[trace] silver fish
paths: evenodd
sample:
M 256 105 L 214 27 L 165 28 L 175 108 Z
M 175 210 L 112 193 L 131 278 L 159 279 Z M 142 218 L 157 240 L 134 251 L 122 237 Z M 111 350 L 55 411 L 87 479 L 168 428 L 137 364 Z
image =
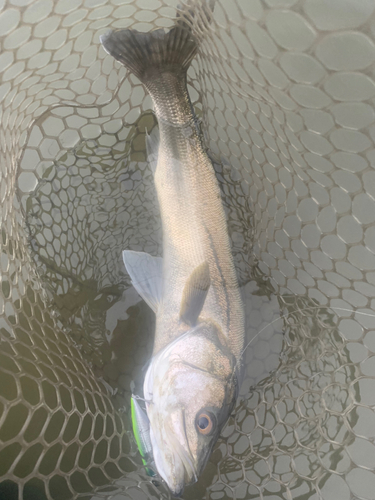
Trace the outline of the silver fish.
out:
M 167 33 L 163 29 L 144 34 L 130 29 L 112 32 L 100 37 L 104 49 L 139 78 L 151 96 L 159 127 L 159 137 L 154 131 L 147 139 L 149 160 L 155 174 L 155 184 L 162 218 L 163 236 L 163 259 L 140 252 L 124 251 L 123 256 L 126 268 L 137 291 L 156 313 L 156 329 L 153 355 L 145 377 L 144 389 L 154 461 L 158 472 L 175 496 L 181 495 L 185 485 L 197 480 L 209 457 L 212 449 L 235 403 L 239 381 L 239 369 L 244 340 L 244 313 L 232 257 L 225 216 L 221 200 L 221 195 L 212 164 L 201 143 L 186 85 L 187 70 L 198 49 L 198 44 L 191 32 L 181 23 Z

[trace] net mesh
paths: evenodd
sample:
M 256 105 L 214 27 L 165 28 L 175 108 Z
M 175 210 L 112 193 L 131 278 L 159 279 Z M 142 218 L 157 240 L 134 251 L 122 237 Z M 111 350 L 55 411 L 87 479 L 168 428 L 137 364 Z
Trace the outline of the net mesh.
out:
M 186 489 L 185 499 L 372 499 L 375 486 L 375 426 L 373 381 L 375 374 L 375 157 L 374 4 L 372 0 L 224 0 L 202 1 L 179 2 L 187 23 L 202 43 L 188 75 L 189 91 L 222 191 L 235 261 L 246 306 L 248 347 L 244 354 L 246 374 L 238 404 L 197 484 Z M 140 499 L 170 497 L 164 485 L 147 477 L 129 428 L 129 394 L 141 388 L 144 366 L 152 350 L 153 315 L 134 292 L 121 262 L 121 251 L 126 248 L 161 254 L 161 229 L 151 171 L 146 163 L 145 136 L 155 125 L 150 100 L 140 83 L 101 49 L 98 37 L 109 29 L 130 27 L 143 31 L 175 24 L 177 2 L 171 0 L 5 0 L 0 1 L 0 142 L 1 263 L 0 328 L 0 498 L 62 500 L 76 498 Z

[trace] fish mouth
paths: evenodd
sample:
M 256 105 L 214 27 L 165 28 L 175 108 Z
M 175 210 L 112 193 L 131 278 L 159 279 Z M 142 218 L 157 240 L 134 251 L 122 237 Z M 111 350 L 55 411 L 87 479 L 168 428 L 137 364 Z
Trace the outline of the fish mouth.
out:
M 184 413 L 179 411 L 180 415 L 177 421 L 178 425 L 177 429 L 179 438 L 169 422 L 164 422 L 164 436 L 160 435 L 156 436 L 152 429 L 150 433 L 155 464 L 159 474 L 167 484 L 174 497 L 180 497 L 182 494 L 186 485 L 196 482 L 198 478 L 197 472 L 193 457 L 189 449 L 184 423 Z

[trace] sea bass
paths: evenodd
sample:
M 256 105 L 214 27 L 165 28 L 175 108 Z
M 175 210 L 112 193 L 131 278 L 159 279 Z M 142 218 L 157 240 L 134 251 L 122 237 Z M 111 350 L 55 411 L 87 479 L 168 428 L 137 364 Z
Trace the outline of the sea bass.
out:
M 112 32 L 100 37 L 104 49 L 139 78 L 152 98 L 159 128 L 159 137 L 154 133 L 147 137 L 148 158 L 153 170 L 163 229 L 163 258 L 128 250 L 123 252 L 124 263 L 136 290 L 156 313 L 156 328 L 153 354 L 144 381 L 144 394 L 149 425 L 148 429 L 154 462 L 158 472 L 175 496 L 181 495 L 185 485 L 196 481 L 207 461 L 214 445 L 233 408 L 237 396 L 244 335 L 244 313 L 232 256 L 220 191 L 212 164 L 202 145 L 187 89 L 187 70 L 198 49 L 198 43 L 182 23 L 166 33 L 163 29 L 144 34 L 130 29 Z

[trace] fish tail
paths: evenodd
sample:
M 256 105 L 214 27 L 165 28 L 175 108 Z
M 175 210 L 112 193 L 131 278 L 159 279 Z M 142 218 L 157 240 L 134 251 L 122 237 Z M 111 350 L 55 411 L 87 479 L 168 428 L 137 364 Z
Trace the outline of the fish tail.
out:
M 198 49 L 198 45 L 190 30 L 182 23 L 182 25 L 178 25 L 166 33 L 163 29 L 159 29 L 146 33 L 139 32 L 135 30 L 126 29 L 118 31 L 112 31 L 99 37 L 105 51 L 121 63 L 135 75 L 146 85 L 159 74 L 169 72 L 185 75 L 188 68 Z

